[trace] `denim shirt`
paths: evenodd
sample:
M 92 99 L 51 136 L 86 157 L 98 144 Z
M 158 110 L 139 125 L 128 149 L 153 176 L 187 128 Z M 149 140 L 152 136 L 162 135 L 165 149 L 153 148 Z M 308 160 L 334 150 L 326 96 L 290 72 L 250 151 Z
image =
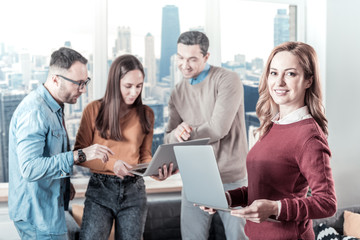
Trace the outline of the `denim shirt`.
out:
M 67 140 L 66 131 L 62 123 L 62 118 L 63 112 L 61 107 L 42 84 L 36 90 L 29 93 L 19 105 L 15 111 L 12 117 L 9 128 L 9 194 L 8 202 L 10 218 L 14 221 L 22 220 L 32 224 L 41 231 L 54 234 L 62 234 L 67 232 L 65 219 L 64 206 L 65 176 L 71 174 L 74 162 L 72 151 L 67 152 Z

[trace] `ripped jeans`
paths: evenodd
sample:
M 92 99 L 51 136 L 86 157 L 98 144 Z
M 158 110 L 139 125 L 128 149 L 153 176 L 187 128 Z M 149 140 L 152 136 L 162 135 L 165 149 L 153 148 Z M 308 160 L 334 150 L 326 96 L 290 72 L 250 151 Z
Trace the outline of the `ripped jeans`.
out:
M 147 201 L 144 182 L 143 178 L 138 176 L 132 177 L 126 176 L 123 180 L 116 176 L 93 173 L 91 177 L 87 188 L 84 212 L 81 228 L 80 239 L 85 240 L 94 239 L 99 240 L 108 238 L 115 219 L 115 239 L 132 240 L 142 239 L 147 213 Z

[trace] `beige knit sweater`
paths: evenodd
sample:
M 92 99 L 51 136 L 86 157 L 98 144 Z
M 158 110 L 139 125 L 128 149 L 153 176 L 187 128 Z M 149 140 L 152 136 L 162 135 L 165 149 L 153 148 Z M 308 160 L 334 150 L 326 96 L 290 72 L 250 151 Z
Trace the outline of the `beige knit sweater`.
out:
M 178 142 L 173 132 L 179 124 L 183 122 L 187 123 L 193 128 L 190 139 L 196 139 L 210 137 L 210 144 L 213 146 L 219 169 L 223 183 L 229 183 L 246 178 L 246 168 L 245 161 L 248 149 L 246 134 L 244 114 L 244 100 L 243 87 L 239 77 L 235 72 L 229 71 L 219 67 L 211 66 L 208 76 L 201 82 L 195 85 L 191 85 L 188 79 L 182 79 L 175 87 L 171 94 L 169 102 L 169 119 L 164 140 L 167 143 Z

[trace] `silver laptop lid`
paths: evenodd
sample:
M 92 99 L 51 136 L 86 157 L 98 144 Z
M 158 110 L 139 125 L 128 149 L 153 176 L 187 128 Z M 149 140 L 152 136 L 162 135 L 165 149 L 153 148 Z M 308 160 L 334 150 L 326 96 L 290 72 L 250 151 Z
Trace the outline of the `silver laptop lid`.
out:
M 201 205 L 218 209 L 229 209 L 220 175 L 212 146 L 208 145 L 201 146 L 174 146 L 174 151 L 183 183 L 184 192 L 188 201 Z
M 155 152 L 151 162 L 147 164 L 139 164 L 134 167 L 130 172 L 137 175 L 143 176 L 147 176 L 158 175 L 158 169 L 162 167 L 164 164 L 168 165 L 173 162 L 173 171 L 177 170 L 178 168 L 177 162 L 174 153 L 173 147 L 179 145 L 204 145 L 208 143 L 209 139 L 210 138 L 201 138 L 203 139 L 198 139 L 181 142 L 160 145 Z

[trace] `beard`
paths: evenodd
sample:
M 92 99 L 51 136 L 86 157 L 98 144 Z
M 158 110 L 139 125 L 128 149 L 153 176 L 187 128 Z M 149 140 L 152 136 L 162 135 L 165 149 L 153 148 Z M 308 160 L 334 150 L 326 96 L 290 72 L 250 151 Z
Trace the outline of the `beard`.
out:
M 63 103 L 74 104 L 77 102 L 77 98 L 82 94 L 77 91 L 76 90 L 76 94 L 74 94 L 74 90 L 68 89 L 64 83 L 65 82 L 61 81 L 59 90 L 58 95 L 61 100 Z

